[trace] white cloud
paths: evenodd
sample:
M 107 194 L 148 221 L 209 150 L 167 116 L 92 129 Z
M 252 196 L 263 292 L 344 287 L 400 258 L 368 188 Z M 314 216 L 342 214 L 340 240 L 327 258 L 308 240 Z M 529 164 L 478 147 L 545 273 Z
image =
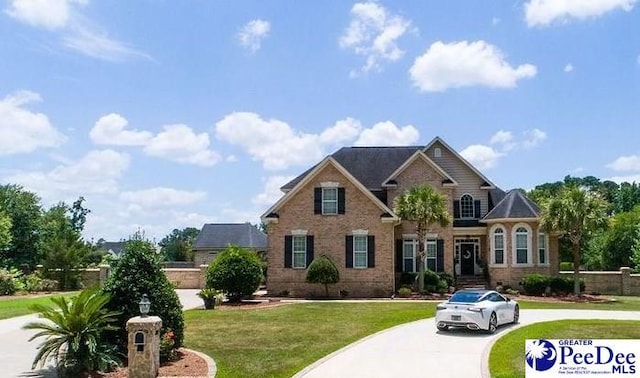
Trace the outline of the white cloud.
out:
M 363 130 L 359 137 L 354 144 L 357 146 L 402 146 L 411 145 L 419 139 L 419 132 L 414 126 L 409 125 L 399 128 L 393 122 L 388 121 L 377 123 L 371 128 Z
M 564 70 L 565 73 L 569 73 L 573 71 L 574 69 L 573 65 L 570 63 L 569 63 L 565 65 Z
M 636 155 L 631 155 L 629 156 L 624 156 L 617 158 L 615 161 L 605 166 L 616 171 L 636 171 L 640 172 L 640 156 Z
M 252 198 L 252 202 L 257 205 L 266 206 L 270 206 L 277 202 L 284 194 L 280 189 L 283 185 L 292 180 L 296 176 L 287 176 L 280 175 L 276 176 L 272 176 L 265 180 L 264 181 L 264 188 L 262 192 Z
M 547 135 L 544 131 L 534 128 L 535 129 L 525 132 L 525 136 L 526 138 L 523 144 L 525 148 L 531 148 L 535 147 L 545 140 L 547 139 Z
M 97 144 L 109 145 L 132 146 L 138 146 L 145 145 L 151 139 L 152 135 L 149 131 L 125 130 L 129 122 L 120 115 L 115 113 L 111 113 L 100 118 L 91 130 L 89 134 L 92 141 Z
M 162 207 L 181 206 L 193 204 L 201 201 L 205 199 L 207 195 L 205 192 L 199 191 L 186 191 L 163 187 L 162 187 L 133 191 L 122 192 L 119 199 L 144 207 Z
M 494 25 L 494 26 L 500 23 L 501 21 L 501 19 L 497 17 L 493 17 L 492 20 L 492 25 Z
M 6 97 L 0 101 L 0 155 L 6 155 L 31 152 L 39 148 L 56 147 L 64 143 L 66 137 L 53 127 L 48 118 L 45 114 L 33 112 L 25 108 L 28 104 L 41 101 L 40 95 L 36 93 L 28 91 L 19 91 Z
M 497 161 L 500 157 L 504 156 L 504 153 L 501 153 L 488 146 L 482 145 L 471 145 L 466 148 L 459 153 L 473 165 L 480 170 L 492 168 L 496 165 Z
M 353 4 L 351 11 L 352 18 L 349 25 L 339 39 L 340 47 L 353 50 L 356 54 L 364 56 L 367 62 L 359 71 L 365 73 L 372 71 L 380 71 L 381 61 L 397 61 L 404 55 L 404 51 L 398 47 L 397 42 L 410 28 L 411 22 L 398 15 L 392 14 L 383 6 L 372 1 Z M 352 76 L 357 75 L 357 71 L 352 71 Z
M 362 126 L 359 121 L 349 117 L 343 120 L 337 121 L 333 126 L 326 129 L 320 134 L 319 139 L 320 143 L 327 145 L 338 145 L 345 142 L 349 142 L 355 139 L 360 133 Z
M 253 53 L 260 49 L 262 40 L 267 37 L 271 27 L 269 22 L 261 19 L 256 19 L 249 22 L 245 25 L 243 27 L 237 35 L 240 45 L 248 49 Z
M 559 21 L 566 22 L 571 19 L 576 19 L 581 20 L 589 18 L 596 18 L 606 13 L 617 9 L 621 9 L 627 12 L 631 11 L 637 0 L 529 0 L 525 5 L 525 19 L 529 27 L 540 26 L 546 26 L 555 21 Z
M 5 178 L 6 181 L 20 184 L 36 192 L 44 198 L 50 200 L 58 200 L 68 194 L 82 193 L 82 195 L 93 194 L 112 194 L 118 192 L 118 181 L 129 165 L 129 155 L 106 149 L 108 150 L 93 150 L 78 160 L 69 164 L 62 164 L 49 171 L 20 172 Z
M 153 60 L 151 56 L 128 45 L 120 41 L 110 38 L 107 33 L 101 30 L 93 30 L 87 26 L 75 26 L 69 35 L 63 36 L 62 41 L 63 45 L 90 57 L 102 60 L 114 62 L 121 62 L 136 59 L 142 59 Z
M 191 128 L 183 124 L 176 124 L 164 126 L 163 131 L 154 136 L 149 141 L 144 148 L 144 152 L 151 156 L 163 158 L 181 163 L 192 164 L 202 166 L 213 166 L 221 160 L 220 155 L 216 152 L 209 149 L 210 142 L 208 133 L 196 134 Z
M 495 145 L 497 144 L 502 146 L 502 151 L 507 151 L 511 150 L 517 146 L 517 144 L 514 140 L 513 134 L 509 131 L 500 130 L 490 138 L 490 145 Z
M 65 27 L 69 20 L 73 4 L 84 5 L 88 3 L 88 0 L 11 0 L 9 7 L 3 11 L 11 17 L 20 21 L 36 27 L 40 27 L 48 29 L 56 29 Z
M 417 57 L 409 71 L 413 84 L 422 91 L 437 92 L 453 88 L 472 86 L 484 86 L 498 88 L 511 88 L 517 85 L 518 80 L 535 77 L 537 71 L 536 66 L 529 64 L 523 64 L 514 68 L 506 61 L 503 53 L 496 47 L 484 41 L 480 40 L 472 42 L 465 41 L 448 43 L 444 43 L 440 41 L 434 42 L 423 55 Z
M 231 155 L 227 156 L 225 160 L 226 160 L 226 162 L 230 163 L 234 163 L 238 161 L 238 158 L 234 155 Z
M 620 184 L 624 182 L 633 183 L 640 183 L 640 173 L 636 173 L 638 174 L 634 174 L 625 176 L 615 176 L 608 178 L 604 179 L 607 180 L 612 181 L 617 183 Z

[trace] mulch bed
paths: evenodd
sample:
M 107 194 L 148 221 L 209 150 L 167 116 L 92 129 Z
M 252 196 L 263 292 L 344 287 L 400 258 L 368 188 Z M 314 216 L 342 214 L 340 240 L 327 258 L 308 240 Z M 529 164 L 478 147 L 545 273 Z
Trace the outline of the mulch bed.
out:
M 208 366 L 205 360 L 196 354 L 181 348 L 178 352 L 180 357 L 179 360 L 167 363 L 162 365 L 159 370 L 159 377 L 207 377 L 208 373 Z M 112 372 L 96 374 L 91 378 L 124 378 L 128 377 L 128 371 L 126 367 L 122 367 Z

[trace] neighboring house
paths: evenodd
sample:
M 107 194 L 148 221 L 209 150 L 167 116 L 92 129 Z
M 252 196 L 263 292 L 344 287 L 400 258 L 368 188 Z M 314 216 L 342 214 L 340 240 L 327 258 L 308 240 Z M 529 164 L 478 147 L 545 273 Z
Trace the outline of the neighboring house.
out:
M 318 295 L 320 285 L 305 284 L 306 269 L 315 256 L 328 255 L 340 270 L 340 281 L 332 290 L 346 290 L 353 296 L 385 296 L 397 291 L 403 273 L 418 272 L 418 244 L 414 225 L 399 218 L 392 210 L 394 198 L 415 185 L 428 184 L 447 197 L 453 221 L 449 227 L 433 226 L 426 240 L 426 268 L 455 275 L 459 283 L 485 281 L 486 277 L 484 269 L 488 269 L 489 285 L 501 284 L 516 287 L 523 276 L 530 273 L 555 274 L 557 270 L 557 237 L 545 234 L 539 227 L 539 208 L 517 189 L 505 193 L 437 136 L 425 147 L 345 147 L 332 154 L 281 188 L 286 194 L 261 217 L 268 228 L 269 256 L 267 289 L 272 293 L 287 291 L 295 296 Z
M 267 248 L 267 236 L 256 227 L 248 223 L 216 223 L 214 224 L 205 224 L 199 234 L 192 248 L 194 252 L 194 261 L 196 266 L 203 265 L 208 265 L 217 255 L 221 251 L 225 249 L 230 245 L 234 245 L 253 250 L 260 254 L 266 252 Z
M 118 242 L 102 242 L 99 246 L 99 250 L 109 253 L 112 257 L 118 258 L 124 252 L 125 244 L 126 246 L 126 241 L 120 241 Z

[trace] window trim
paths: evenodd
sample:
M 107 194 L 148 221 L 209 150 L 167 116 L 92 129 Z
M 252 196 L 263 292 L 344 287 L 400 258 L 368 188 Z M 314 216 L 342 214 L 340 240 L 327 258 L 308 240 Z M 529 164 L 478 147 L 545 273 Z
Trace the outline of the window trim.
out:
M 432 271 L 437 272 L 438 253 L 437 246 L 437 239 L 426 238 L 424 246 L 425 250 L 425 258 L 423 264 L 424 264 L 425 272 L 427 268 L 428 270 L 428 262 L 429 260 L 433 260 L 435 269 Z M 429 245 L 433 245 L 434 249 L 435 255 L 434 257 L 429 257 L 427 253 L 427 249 Z
M 338 204 L 339 206 L 339 198 L 338 187 L 334 187 L 332 186 L 330 187 L 321 187 L 321 214 L 324 215 L 338 215 L 339 213 Z M 325 191 L 329 191 L 330 190 L 335 192 L 335 200 L 333 200 L 325 199 Z M 328 203 L 334 203 L 335 205 L 335 212 L 329 212 L 325 211 L 325 204 Z
M 416 258 L 416 254 L 418 246 L 417 238 L 408 237 L 404 237 L 403 240 L 402 254 L 403 260 L 403 272 L 410 273 L 417 273 Z M 412 257 L 406 257 L 404 253 L 405 251 L 405 245 L 412 245 Z M 405 271 L 405 266 L 406 260 L 408 260 L 411 259 L 412 263 L 412 271 Z
M 492 267 L 507 267 L 507 257 L 506 248 L 505 248 L 507 244 L 506 237 L 507 234 L 506 229 L 502 224 L 496 224 L 491 227 L 489 235 L 490 242 L 491 260 L 489 266 Z M 495 238 L 500 234 L 495 234 L 498 229 L 502 230 L 501 235 L 503 239 L 502 247 L 503 261 L 502 263 L 496 263 L 496 243 Z
M 460 217 L 459 219 L 469 220 L 470 219 L 476 219 L 475 216 L 475 210 L 474 197 L 469 193 L 465 193 L 460 196 L 459 202 L 461 204 L 459 205 L 460 209 Z M 466 197 L 470 198 L 470 202 L 471 216 L 463 216 L 465 215 L 463 209 L 464 209 L 463 202 L 463 198 L 464 198 Z
M 523 223 L 518 223 L 513 226 L 511 231 L 512 243 L 512 262 L 511 266 L 516 267 L 534 267 L 533 263 L 532 254 L 533 250 L 532 241 L 532 237 L 533 233 L 530 225 Z M 527 244 L 527 263 L 517 263 L 517 230 L 520 228 L 524 228 L 527 232 L 526 236 Z
M 539 266 L 550 266 L 549 257 L 549 237 L 548 233 L 543 232 L 539 230 L 538 232 L 537 247 L 537 261 Z M 544 263 L 540 263 L 540 253 L 541 249 L 540 246 L 540 239 L 542 236 L 544 243 L 544 253 L 545 261 Z
M 292 242 L 291 251 L 292 256 L 291 257 L 291 269 L 307 269 L 307 250 L 308 252 L 307 238 L 306 234 L 304 235 L 292 235 L 291 242 Z M 296 251 L 295 245 L 296 238 L 301 238 L 304 242 L 304 251 Z M 296 254 L 304 254 L 304 262 L 303 266 L 296 266 L 296 260 L 295 258 Z
M 353 269 L 364 269 L 368 268 L 368 235 L 357 234 L 353 236 Z M 364 239 L 364 251 L 360 251 L 356 250 L 356 241 L 359 237 Z M 364 266 L 358 266 L 356 263 L 357 260 L 355 256 L 359 254 L 364 254 Z

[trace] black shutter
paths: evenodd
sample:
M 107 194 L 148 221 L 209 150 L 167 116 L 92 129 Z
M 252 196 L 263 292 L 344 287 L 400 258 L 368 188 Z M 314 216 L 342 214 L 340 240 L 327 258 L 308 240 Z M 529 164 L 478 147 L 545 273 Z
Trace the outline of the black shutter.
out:
M 306 237 L 306 249 L 307 247 L 306 254 L 306 267 L 308 268 L 314 258 L 314 236 L 311 235 Z
M 367 237 L 367 263 L 368 268 L 372 268 L 375 267 L 375 236 L 371 235 Z
M 481 215 L 481 201 L 479 200 L 474 200 L 474 218 L 478 219 Z
M 345 214 L 345 188 L 338 188 L 337 192 L 338 198 L 338 214 Z
M 403 250 L 403 240 L 401 239 L 397 239 L 395 244 L 396 248 L 396 271 L 398 272 L 402 272 L 404 271 Z
M 491 211 L 494 207 L 493 200 L 492 196 L 490 192 L 488 192 L 488 211 Z
M 291 268 L 292 266 L 292 249 L 293 245 L 292 236 L 285 236 L 284 261 L 284 267 L 287 268 Z
M 444 272 L 444 240 L 442 239 L 438 239 L 437 241 L 436 262 L 436 271 L 439 272 Z
M 314 214 L 322 214 L 322 188 L 318 187 L 319 188 L 314 188 Z
M 345 239 L 345 264 L 346 268 L 353 268 L 353 236 L 347 235 Z
M 453 210 L 455 220 L 460 218 L 460 201 L 458 200 L 454 200 L 454 203 Z

